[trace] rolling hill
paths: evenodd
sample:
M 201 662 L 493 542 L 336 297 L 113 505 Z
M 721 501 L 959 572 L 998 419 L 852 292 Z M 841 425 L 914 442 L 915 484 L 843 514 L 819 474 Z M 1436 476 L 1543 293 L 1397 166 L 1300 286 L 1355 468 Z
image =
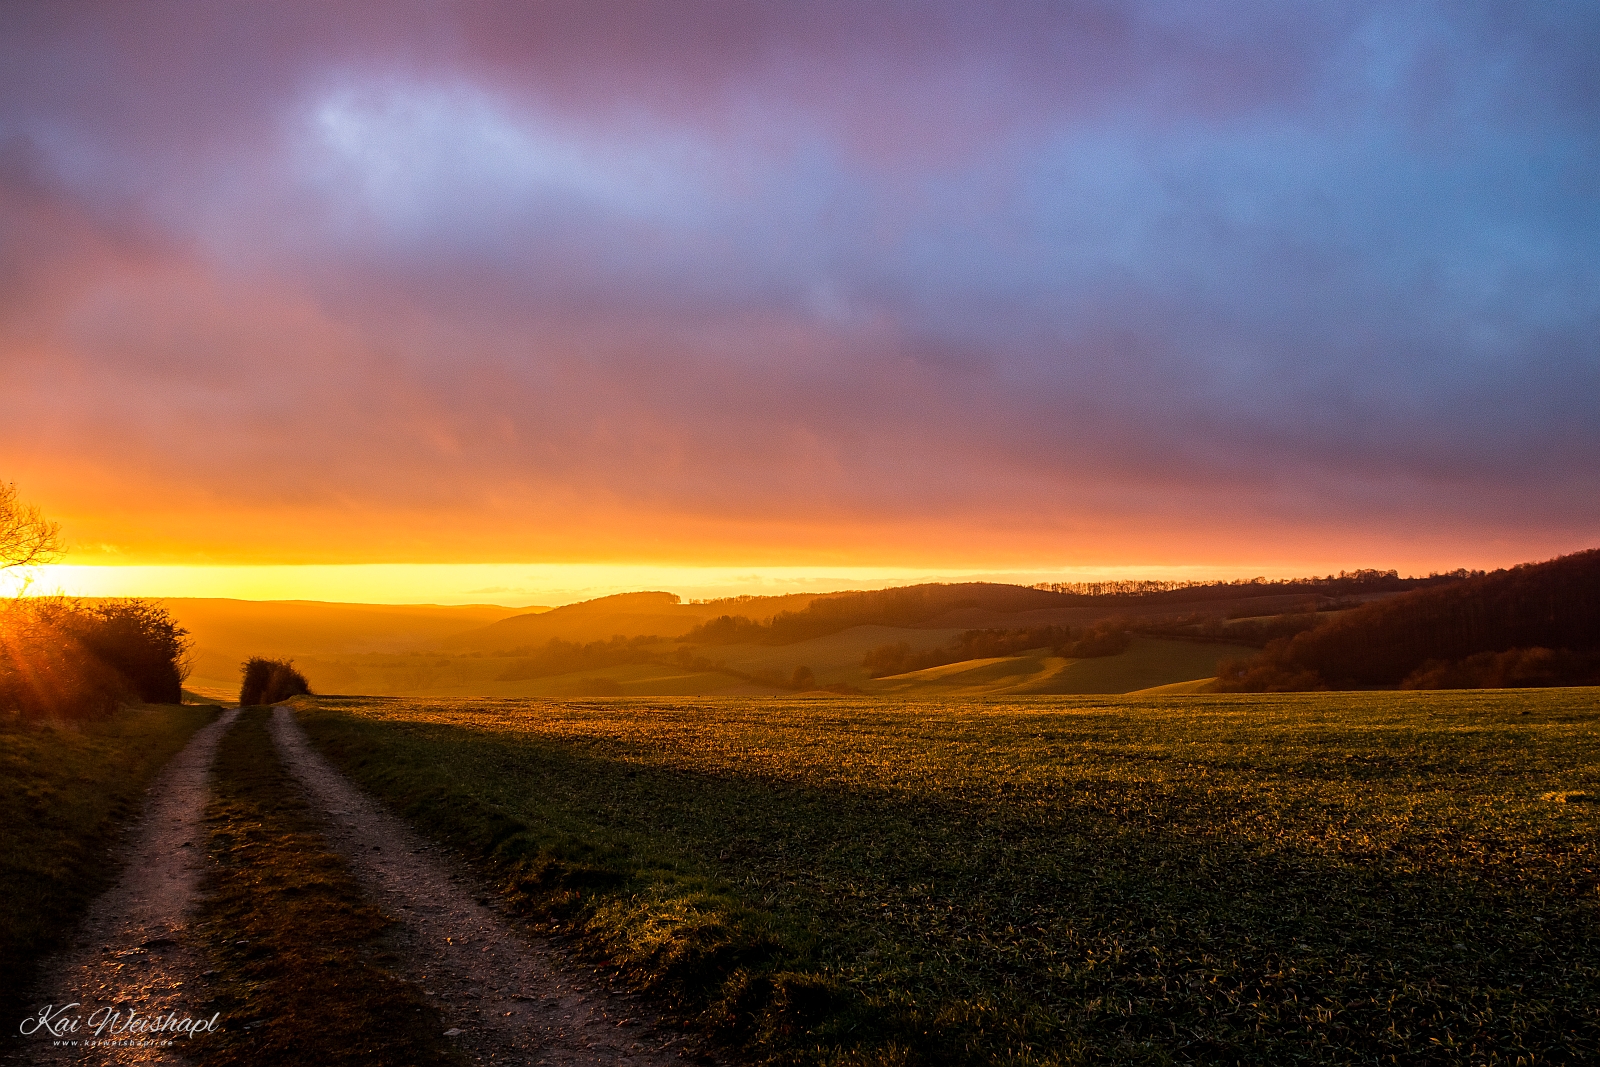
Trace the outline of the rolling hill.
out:
M 555 639 L 580 642 L 639 636 L 680 637 L 705 621 L 735 609 L 765 618 L 783 611 L 801 610 L 819 594 L 797 594 L 769 597 L 745 597 L 699 603 L 684 603 L 678 595 L 667 592 L 647 591 L 612 595 L 536 613 L 518 614 L 436 642 L 440 650 L 494 652 L 534 647 Z
M 838 592 L 814 596 L 802 607 L 780 610 L 770 602 L 759 605 L 766 619 L 740 605 L 713 614 L 705 623 L 681 634 L 688 642 L 702 644 L 789 644 L 864 625 L 938 629 L 1012 629 L 1058 625 L 1081 626 L 1109 618 L 1264 617 L 1323 610 L 1337 603 L 1390 597 L 1405 589 L 1453 583 L 1463 579 L 1459 573 L 1404 580 L 1389 572 L 1361 572 L 1339 577 L 1285 581 L 1216 582 L 1176 588 L 1088 594 L 1058 589 L 987 583 L 937 583 L 876 590 Z
M 863 686 L 868 693 L 911 697 L 1002 696 L 1062 694 L 1121 694 L 1211 679 L 1216 673 L 1219 661 L 1255 651 L 1243 646 L 1135 637 L 1127 651 L 1114 656 L 1073 659 L 1052 655 L 1044 648 L 1020 655 L 969 660 L 872 680 Z

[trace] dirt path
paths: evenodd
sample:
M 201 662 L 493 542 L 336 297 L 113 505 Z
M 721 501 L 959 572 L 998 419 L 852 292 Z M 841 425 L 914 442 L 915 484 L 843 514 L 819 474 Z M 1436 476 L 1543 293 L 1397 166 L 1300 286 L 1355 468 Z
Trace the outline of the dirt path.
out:
M 29 1014 L 34 1019 L 46 1008 L 63 1011 L 53 1019 L 82 1019 L 75 1032 L 62 1035 L 79 1043 L 58 1047 L 50 1035 L 39 1031 L 17 1041 L 7 1058 L 35 1063 L 112 1064 L 183 1063 L 181 1037 L 168 1046 L 162 1039 L 143 1040 L 135 1033 L 112 1034 L 131 1017 L 156 1019 L 167 1013 L 210 1018 L 198 1001 L 206 996 L 199 984 L 204 957 L 190 943 L 187 924 L 208 853 L 201 823 L 208 797 L 209 770 L 219 741 L 238 714 L 232 709 L 198 731 L 151 784 L 142 817 L 128 830 L 121 850 L 126 864 L 120 880 L 92 904 L 73 946 L 44 964 L 38 1001 Z M 94 1029 L 98 1021 L 109 1022 L 97 1038 Z
M 328 819 L 328 843 L 348 859 L 357 878 L 378 905 L 401 922 L 397 946 L 406 963 L 403 976 L 419 984 L 448 1020 L 452 1035 L 474 1062 L 561 1065 L 603 1063 L 647 1067 L 682 1063 L 682 1037 L 656 1028 L 632 996 L 612 993 L 563 967 L 552 949 L 520 936 L 485 902 L 484 892 L 452 867 L 431 845 L 377 805 L 324 760 L 286 709 L 278 708 L 272 720 L 272 733 L 282 759 Z

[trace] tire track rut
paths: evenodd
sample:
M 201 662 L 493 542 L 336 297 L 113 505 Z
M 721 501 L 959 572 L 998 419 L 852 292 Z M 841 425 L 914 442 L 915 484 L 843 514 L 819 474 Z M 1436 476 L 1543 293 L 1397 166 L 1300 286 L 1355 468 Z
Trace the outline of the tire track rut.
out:
M 55 1045 L 50 1035 L 38 1032 L 21 1038 L 7 1058 L 41 1064 L 185 1064 L 183 1037 L 167 1045 L 138 1041 L 136 1034 L 124 1034 L 122 1044 L 106 1029 L 93 1048 L 84 1045 L 96 1039 L 91 1021 L 97 1012 L 120 1012 L 119 1021 L 127 1019 L 129 1010 L 151 1020 L 168 1012 L 209 1017 L 200 1003 L 207 995 L 200 982 L 205 955 L 193 942 L 189 923 L 208 855 L 202 821 L 209 796 L 209 772 L 220 740 L 239 713 L 233 708 L 199 730 L 152 782 L 140 818 L 125 831 L 122 855 L 125 865 L 118 881 L 91 905 L 72 946 L 45 963 L 30 1018 L 49 1008 L 85 1020 L 70 1037 L 78 1041 L 77 1047 Z
M 455 872 L 437 849 L 359 790 L 316 751 L 287 708 L 278 707 L 271 721 L 272 737 L 285 764 L 327 818 L 326 840 L 347 859 L 358 880 L 381 908 L 398 920 L 397 953 L 406 961 L 404 977 L 418 984 L 450 1021 L 450 1034 L 473 1061 L 488 1064 L 624 1064 L 634 1067 L 680 1064 L 690 1052 L 681 1035 L 664 1031 L 633 996 L 614 994 L 586 976 L 571 973 L 551 947 L 523 937 L 483 901 L 484 893 L 468 877 Z

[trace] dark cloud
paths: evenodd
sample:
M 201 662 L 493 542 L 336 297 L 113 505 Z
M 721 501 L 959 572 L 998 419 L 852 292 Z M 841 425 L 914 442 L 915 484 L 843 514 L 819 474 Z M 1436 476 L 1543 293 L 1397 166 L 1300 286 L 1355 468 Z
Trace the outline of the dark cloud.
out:
M 1164 523 L 1173 544 L 1279 544 L 1373 529 L 1396 543 L 1421 528 L 1454 547 L 1482 536 L 1538 552 L 1592 540 L 1600 515 L 1600 19 L 1589 5 L 1280 4 L 277 4 L 12 4 L 0 15 L 0 384 L 17 402 L 0 447 L 73 509 L 130 520 L 155 484 L 191 508 L 380 516 L 474 526 L 457 552 L 513 558 L 519 543 L 582 554 L 598 529 L 655 517 L 638 553 L 724 525 L 728 544 L 810 546 L 854 527 L 935 545 L 953 529 L 991 530 L 951 544 L 979 560 L 1008 529 L 1048 558 L 1111 552 L 1134 525 Z M 372 519 L 329 557 L 352 558 L 397 523 Z

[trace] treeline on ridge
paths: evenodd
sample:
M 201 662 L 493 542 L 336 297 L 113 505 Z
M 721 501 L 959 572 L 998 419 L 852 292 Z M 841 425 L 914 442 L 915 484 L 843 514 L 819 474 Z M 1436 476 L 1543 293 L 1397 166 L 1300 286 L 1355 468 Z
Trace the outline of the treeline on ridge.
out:
M 1401 686 L 1409 688 L 1600 684 L 1600 548 L 1552 560 L 1479 575 L 1439 588 L 1420 589 L 1334 615 L 1325 625 L 1270 643 L 1260 656 L 1222 663 L 1217 689 L 1226 692 L 1310 690 Z
M 1396 571 L 1361 570 L 1322 578 L 1204 582 L 1154 582 L 1058 583 L 1030 587 L 992 583 L 940 583 L 876 590 L 839 592 L 818 596 L 804 610 L 781 612 L 764 621 L 737 614 L 720 615 L 693 628 L 681 640 L 706 645 L 756 644 L 781 645 L 813 639 L 863 625 L 915 628 L 939 625 L 941 617 L 970 608 L 1005 615 L 1033 611 L 1092 609 L 1103 602 L 1107 615 L 1154 614 L 1195 602 L 1241 600 L 1267 596 L 1282 597 L 1303 594 L 1313 600 L 1359 597 L 1460 583 L 1479 573 L 1462 570 L 1420 578 L 1401 578 Z M 1216 634 L 1210 639 L 1233 639 L 1229 636 Z
M 1358 569 L 1324 577 L 1277 579 L 1256 578 L 1212 581 L 1132 579 L 1091 582 L 1038 583 L 1031 588 L 1067 595 L 1086 597 L 1151 598 L 1179 592 L 1184 600 L 1225 599 L 1237 597 L 1242 593 L 1265 593 L 1280 594 L 1313 593 L 1328 596 L 1345 596 L 1354 594 L 1399 592 L 1480 576 L 1485 572 L 1462 569 L 1420 577 L 1401 577 L 1396 570 Z
M 888 643 L 869 650 L 863 658 L 862 665 L 872 677 L 885 677 L 969 660 L 1010 656 L 1041 648 L 1049 648 L 1052 654 L 1069 658 L 1091 658 L 1117 655 L 1126 650 L 1131 640 L 1126 625 L 1109 619 L 1092 627 L 1076 629 L 1066 626 L 1049 626 L 1009 629 L 977 629 L 964 632 L 943 646 L 919 652 L 914 652 L 908 642 Z
M 21 597 L 4 601 L 0 611 L 0 712 L 28 719 L 101 717 L 127 702 L 182 703 L 182 684 L 189 674 L 190 637 L 163 607 L 142 599 L 91 600 L 65 597 Z
M 1060 595 L 1026 587 L 987 583 L 926 584 L 878 590 L 850 591 L 821 595 L 801 611 L 778 613 L 764 623 L 743 616 L 725 615 L 709 620 L 689 631 L 681 640 L 699 644 L 789 644 L 824 636 L 863 624 L 910 628 L 921 626 L 946 613 L 970 607 L 1013 612 L 1058 606 Z

